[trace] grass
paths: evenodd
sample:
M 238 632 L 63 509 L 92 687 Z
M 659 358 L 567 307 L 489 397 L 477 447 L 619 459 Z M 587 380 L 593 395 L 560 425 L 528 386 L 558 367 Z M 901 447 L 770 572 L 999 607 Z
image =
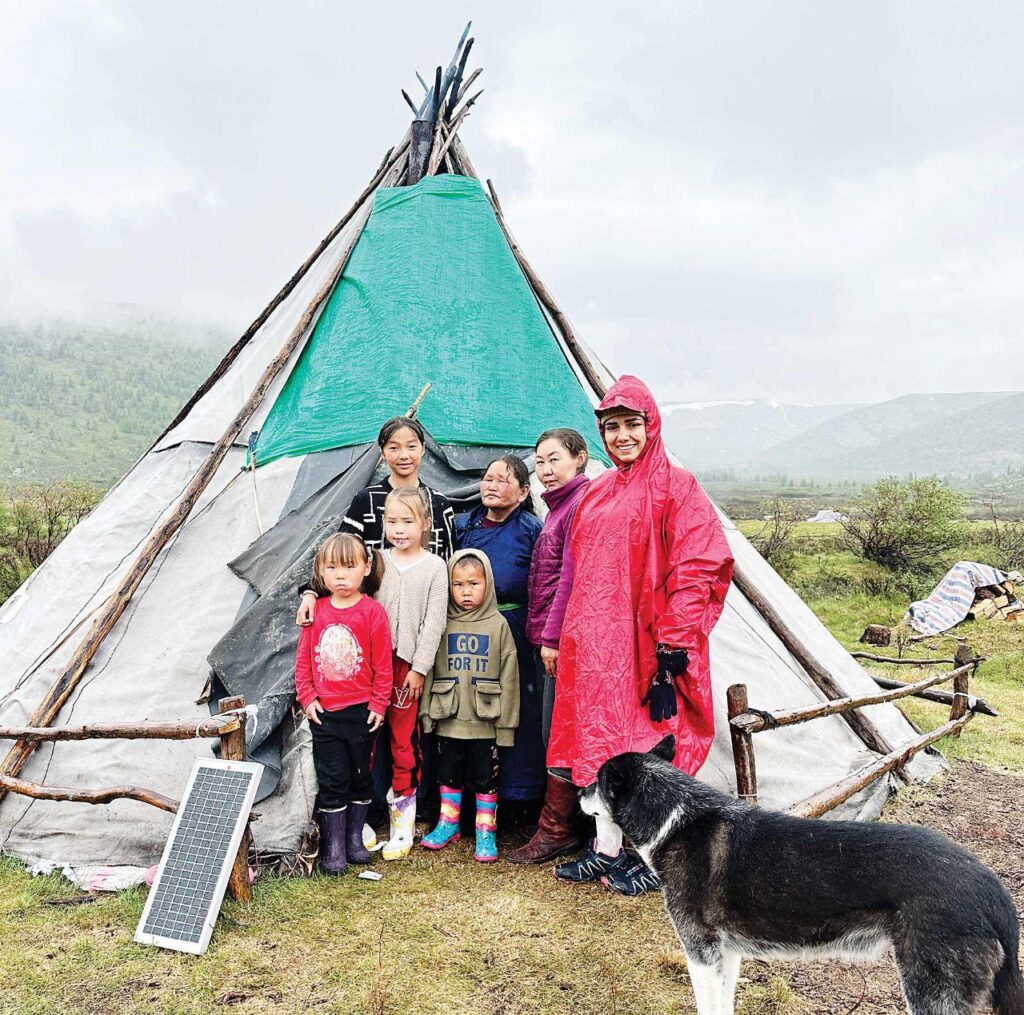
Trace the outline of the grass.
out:
M 613 1013 L 684 1012 L 693 1010 L 685 961 L 658 897 L 624 901 L 599 888 L 555 884 L 549 869 L 473 864 L 470 843 L 464 841 L 435 856 L 417 852 L 410 862 L 385 867 L 383 881 L 261 878 L 251 908 L 226 902 L 207 955 L 197 959 L 131 943 L 145 897 L 142 888 L 73 905 L 58 904 L 79 895 L 61 876 L 31 878 L 16 861 L 0 857 L 0 1012 L 195 1013 L 231 1008 L 243 1012 L 368 1012 Z M 873 569 L 836 547 L 828 526 L 806 526 L 786 574 L 838 639 L 851 650 L 868 622 L 896 624 L 909 600 Z M 1024 625 L 985 621 L 961 629 L 987 659 L 973 688 L 1001 713 L 997 719 L 979 716 L 958 740 L 942 742 L 945 753 L 1024 775 Z M 813 1011 L 774 970 L 747 964 L 737 1007 L 743 1015 L 772 1015 Z M 941 724 L 948 712 L 940 706 L 912 700 L 906 711 L 926 729 Z M 919 655 L 952 655 L 953 641 L 939 638 L 911 650 Z
M 474 865 L 466 841 L 437 856 L 418 855 L 410 862 L 386 867 L 384 881 L 262 879 L 250 909 L 226 903 L 208 954 L 197 959 L 134 945 L 130 940 L 145 898 L 141 889 L 78 906 L 51 906 L 46 902 L 77 894 L 61 877 L 30 879 L 13 860 L 0 860 L 0 965 L 4 982 L 3 1010 L 26 1013 L 81 1010 L 93 1012 L 207 1012 L 229 1003 L 242 1011 L 394 1012 L 443 1010 L 457 1012 L 639 1012 L 688 1010 L 685 964 L 658 897 L 624 903 L 599 887 L 576 889 L 555 884 L 549 869 Z M 640 939 L 655 962 L 638 962 L 634 943 Z

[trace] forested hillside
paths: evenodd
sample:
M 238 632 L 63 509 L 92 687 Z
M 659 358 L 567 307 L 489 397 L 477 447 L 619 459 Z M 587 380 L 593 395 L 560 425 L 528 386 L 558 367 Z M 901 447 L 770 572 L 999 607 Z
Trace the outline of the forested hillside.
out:
M 68 479 L 86 481 L 104 488 L 117 479 L 149 445 L 216 363 L 227 339 L 207 330 L 189 332 L 167 321 L 134 326 L 127 320 L 120 327 L 55 324 L 28 326 L 0 325 L 0 488 Z

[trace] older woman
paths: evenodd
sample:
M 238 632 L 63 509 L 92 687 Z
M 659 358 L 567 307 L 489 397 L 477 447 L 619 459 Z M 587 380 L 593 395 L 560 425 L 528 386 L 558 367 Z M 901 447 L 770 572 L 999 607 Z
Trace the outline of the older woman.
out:
M 605 760 L 625 751 L 647 751 L 671 732 L 676 737 L 676 766 L 693 775 L 705 760 L 714 735 L 708 637 L 721 612 L 732 573 L 732 557 L 716 510 L 691 474 L 671 464 L 661 440 L 661 417 L 650 390 L 635 377 L 623 376 L 609 391 L 597 410 L 602 436 L 615 467 L 592 482 L 579 507 L 571 536 L 575 575 L 560 642 L 557 688 L 548 753 L 548 767 L 566 772 L 577 787 L 590 784 Z M 601 881 L 613 891 L 633 896 L 658 887 L 656 875 L 639 862 L 631 862 L 622 847 L 622 830 L 606 819 L 598 818 L 597 838 L 578 860 L 556 866 L 556 876 L 565 881 Z
M 491 563 L 499 607 L 512 632 L 516 644 L 520 679 L 520 720 L 513 748 L 501 748 L 499 795 L 502 801 L 519 803 L 539 801 L 544 792 L 546 773 L 541 729 L 543 687 L 534 662 L 534 654 L 526 635 L 528 584 L 531 559 L 542 525 L 533 512 L 527 465 L 516 455 L 504 455 L 489 463 L 480 485 L 482 507 L 457 519 L 457 536 L 460 549 L 475 548 L 485 552 Z

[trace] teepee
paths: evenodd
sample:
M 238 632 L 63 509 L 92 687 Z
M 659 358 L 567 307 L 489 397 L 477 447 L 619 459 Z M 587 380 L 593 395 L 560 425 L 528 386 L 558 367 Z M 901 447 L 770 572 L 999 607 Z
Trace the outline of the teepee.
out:
M 554 425 L 574 426 L 600 449 L 592 408 L 613 378 L 578 335 L 514 242 L 493 187 L 481 184 L 458 133 L 477 94 L 464 70 L 472 43 L 464 34 L 450 66 L 426 90 L 407 135 L 388 153 L 356 202 L 232 348 L 161 436 L 0 611 L 0 727 L 142 720 L 204 720 L 218 694 L 241 694 L 257 709 L 248 724 L 248 750 L 267 765 L 254 835 L 259 851 L 288 853 L 298 848 L 316 797 L 308 729 L 291 714 L 295 595 L 316 544 L 380 467 L 374 437 L 383 419 L 406 411 L 429 384 L 417 413 L 431 437 L 422 472 L 425 482 L 468 506 L 485 463 L 504 449 L 530 459 L 536 435 Z M 738 575 L 711 641 L 718 736 L 700 777 L 724 789 L 735 788 L 724 691 L 733 682 L 747 683 L 752 704 L 764 709 L 812 705 L 838 693 L 871 693 L 876 685 L 724 515 Z M 0 848 L 21 858 L 83 869 L 99 864 L 149 865 L 160 855 L 172 816 L 129 799 L 98 806 L 33 799 L 7 792 L 0 803 Z M 827 787 L 915 734 L 896 708 L 878 704 L 851 724 L 836 716 L 758 737 L 757 762 L 763 804 L 787 807 Z M 177 798 L 196 758 L 211 755 L 211 740 L 15 743 L 0 767 L 0 775 L 56 786 L 93 787 L 134 783 Z M 838 814 L 875 817 L 890 787 L 882 779 L 849 801 Z M 942 762 L 920 754 L 906 769 L 925 778 Z

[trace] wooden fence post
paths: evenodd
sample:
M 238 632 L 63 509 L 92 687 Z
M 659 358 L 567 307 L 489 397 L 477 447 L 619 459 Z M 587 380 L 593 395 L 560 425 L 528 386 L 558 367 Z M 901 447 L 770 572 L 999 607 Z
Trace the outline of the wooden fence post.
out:
M 969 673 L 966 669 L 961 673 L 957 673 L 953 680 L 953 698 L 950 713 L 950 722 L 959 719 L 967 713 L 969 709 Z M 961 730 L 959 729 L 950 735 L 959 737 Z
M 748 706 L 747 688 L 745 684 L 734 684 L 727 689 L 727 700 L 728 714 L 736 774 L 737 792 L 740 798 L 752 805 L 757 804 L 757 785 L 752 734 L 741 730 L 732 725 L 731 720 L 746 711 Z
M 249 869 L 248 858 L 251 841 L 251 832 L 247 824 L 228 882 L 228 890 L 234 900 L 241 902 L 248 902 L 252 900 L 253 894 L 249 878 Z M 246 761 L 245 731 L 247 718 L 244 712 L 239 712 L 239 729 L 221 735 L 221 760 L 236 761 Z M 243 696 L 221 698 L 219 705 L 219 713 L 245 708 L 245 700 Z

